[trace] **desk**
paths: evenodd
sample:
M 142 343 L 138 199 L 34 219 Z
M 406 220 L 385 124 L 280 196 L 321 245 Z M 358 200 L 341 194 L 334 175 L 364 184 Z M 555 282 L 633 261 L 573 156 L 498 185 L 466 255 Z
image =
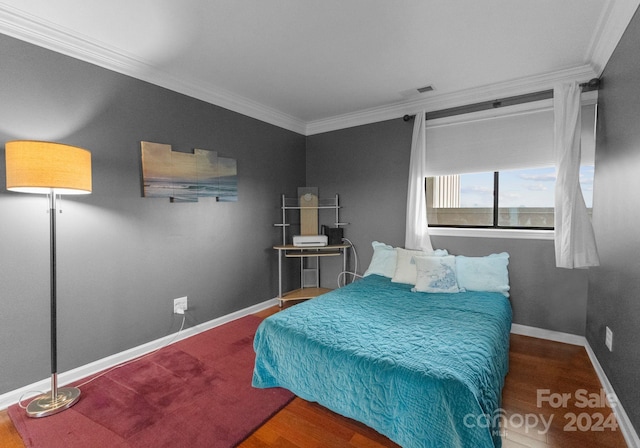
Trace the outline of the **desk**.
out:
M 346 253 L 351 244 L 344 243 L 339 245 L 319 246 L 307 246 L 303 247 L 290 245 L 277 245 L 272 248 L 278 251 L 278 295 L 279 305 L 282 306 L 283 302 L 290 300 L 298 300 L 309 299 L 325 293 L 332 290 L 319 287 L 319 266 L 318 262 L 320 257 L 329 257 L 342 256 L 343 265 L 341 270 L 346 271 L 347 265 Z M 300 259 L 301 265 L 301 288 L 284 293 L 282 289 L 282 268 L 283 258 L 296 258 Z M 312 258 L 316 258 L 316 269 L 304 269 L 303 262 L 305 258 Z M 315 281 L 313 286 L 307 286 L 305 280 L 305 273 L 315 273 Z

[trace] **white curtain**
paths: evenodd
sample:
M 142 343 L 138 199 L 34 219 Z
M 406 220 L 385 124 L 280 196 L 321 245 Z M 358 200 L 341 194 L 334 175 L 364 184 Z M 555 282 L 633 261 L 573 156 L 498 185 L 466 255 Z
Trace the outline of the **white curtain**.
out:
M 425 186 L 426 178 L 426 128 L 425 111 L 422 111 L 416 115 L 414 123 L 411 151 L 409 179 L 408 186 L 405 243 L 405 249 L 433 251 L 428 231 Z
M 599 262 L 593 229 L 583 197 L 579 181 L 579 176 L 581 153 L 581 105 L 580 96 L 581 90 L 578 83 L 557 85 L 554 89 L 554 146 L 556 161 L 557 180 L 555 194 L 555 242 L 556 266 L 563 268 L 582 268 L 592 266 L 598 266 Z

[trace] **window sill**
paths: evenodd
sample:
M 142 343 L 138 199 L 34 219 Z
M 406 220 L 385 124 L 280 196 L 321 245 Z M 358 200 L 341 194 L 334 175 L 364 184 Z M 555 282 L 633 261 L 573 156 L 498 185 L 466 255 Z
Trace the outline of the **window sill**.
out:
M 433 236 L 447 236 L 470 237 L 493 238 L 525 239 L 548 240 L 554 240 L 554 230 L 537 230 L 515 229 L 460 228 L 429 227 L 429 234 Z

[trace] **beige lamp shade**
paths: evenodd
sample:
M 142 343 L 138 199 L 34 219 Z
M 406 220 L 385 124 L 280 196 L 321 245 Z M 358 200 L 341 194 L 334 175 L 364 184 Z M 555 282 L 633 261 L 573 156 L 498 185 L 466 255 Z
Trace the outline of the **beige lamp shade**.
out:
M 43 194 L 48 194 L 52 192 L 56 194 L 89 194 L 92 190 L 91 153 L 87 150 L 78 147 L 49 142 L 21 140 L 7 142 L 5 146 L 6 160 L 6 184 L 7 190 L 19 192 Z

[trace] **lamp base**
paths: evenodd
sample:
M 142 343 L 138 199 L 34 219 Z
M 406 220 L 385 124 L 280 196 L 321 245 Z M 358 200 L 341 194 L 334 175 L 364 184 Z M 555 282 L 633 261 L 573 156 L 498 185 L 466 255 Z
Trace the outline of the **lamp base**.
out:
M 57 389 L 57 395 L 54 399 L 51 393 L 41 395 L 33 399 L 26 408 L 26 412 L 27 416 L 35 418 L 44 417 L 58 413 L 74 405 L 80 399 L 80 389 L 73 387 L 66 387 Z

